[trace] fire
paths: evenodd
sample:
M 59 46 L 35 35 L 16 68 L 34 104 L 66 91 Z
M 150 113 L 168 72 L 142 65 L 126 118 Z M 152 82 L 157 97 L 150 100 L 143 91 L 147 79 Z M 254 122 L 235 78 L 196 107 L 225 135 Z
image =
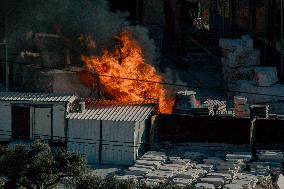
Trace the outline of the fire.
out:
M 162 82 L 162 77 L 158 75 L 154 67 L 146 63 L 144 57 L 142 50 L 138 43 L 134 38 L 131 32 L 125 31 L 115 38 L 118 42 L 113 51 L 104 50 L 101 56 L 82 56 L 82 59 L 85 64 L 86 71 L 96 72 L 99 76 L 100 82 L 103 87 L 105 93 L 111 96 L 113 100 L 124 102 L 129 102 L 144 101 L 147 99 L 155 99 L 159 100 L 159 111 L 162 113 L 171 113 L 174 102 L 173 98 L 167 97 L 167 92 L 163 85 L 159 84 Z M 84 82 L 91 87 L 94 79 L 86 77 L 80 77 Z

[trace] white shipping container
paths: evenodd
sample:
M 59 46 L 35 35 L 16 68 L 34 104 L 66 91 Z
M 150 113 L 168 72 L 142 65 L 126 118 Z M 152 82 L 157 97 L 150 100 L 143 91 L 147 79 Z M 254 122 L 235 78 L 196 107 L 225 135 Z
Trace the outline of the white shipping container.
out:
M 12 122 L 11 111 L 11 107 L 9 103 L 4 102 L 0 102 L 0 134 L 0 141 L 10 140 L 12 138 L 11 134 L 12 129 L 11 128 Z

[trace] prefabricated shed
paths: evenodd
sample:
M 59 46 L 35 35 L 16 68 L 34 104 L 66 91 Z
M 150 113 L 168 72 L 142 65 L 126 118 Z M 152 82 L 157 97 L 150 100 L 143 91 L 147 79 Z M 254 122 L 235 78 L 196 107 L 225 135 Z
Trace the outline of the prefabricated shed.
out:
M 0 141 L 10 142 L 14 140 L 33 140 L 38 139 L 51 140 L 62 140 L 62 141 L 66 139 L 66 127 L 67 123 L 66 118 L 66 114 L 68 111 L 69 105 L 77 99 L 77 97 L 73 95 L 46 94 L 32 93 L 5 92 L 0 92 Z
M 77 151 L 83 154 L 87 157 L 89 163 L 96 164 L 127 165 L 132 165 L 137 158 L 142 155 L 147 144 L 147 134 L 150 128 L 151 122 L 151 114 L 153 113 L 155 104 L 128 104 L 106 101 L 94 101 L 92 102 L 87 102 L 86 106 L 87 108 L 81 113 L 72 113 L 68 115 L 68 136 L 67 149 L 73 151 Z

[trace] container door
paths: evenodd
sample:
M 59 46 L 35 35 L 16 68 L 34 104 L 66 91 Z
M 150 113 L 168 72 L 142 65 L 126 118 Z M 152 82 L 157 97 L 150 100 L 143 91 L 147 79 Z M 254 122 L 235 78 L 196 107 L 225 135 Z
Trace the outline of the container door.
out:
M 11 139 L 12 138 L 11 133 L 12 130 L 11 125 L 11 105 L 8 103 L 4 103 L 0 102 L 0 141 L 7 141 Z
M 134 128 L 135 122 L 129 122 L 107 121 L 103 121 L 102 124 L 102 143 L 101 162 L 102 164 L 117 165 L 133 165 L 134 161 Z
M 75 120 L 71 119 L 68 123 L 68 129 L 67 136 L 68 138 L 67 147 L 69 151 L 74 151 L 79 153 L 85 156 L 89 164 L 99 164 L 99 150 L 100 128 L 100 122 L 96 120 Z
M 51 129 L 52 131 L 52 126 L 51 122 L 52 122 L 51 116 L 52 118 L 51 112 L 51 108 L 35 108 L 34 118 L 35 122 L 34 127 L 34 139 L 42 139 L 46 140 L 51 139 L 52 134 Z
M 12 109 L 12 138 L 15 140 L 29 140 L 30 138 L 30 109 L 29 107 L 25 107 L 13 106 Z

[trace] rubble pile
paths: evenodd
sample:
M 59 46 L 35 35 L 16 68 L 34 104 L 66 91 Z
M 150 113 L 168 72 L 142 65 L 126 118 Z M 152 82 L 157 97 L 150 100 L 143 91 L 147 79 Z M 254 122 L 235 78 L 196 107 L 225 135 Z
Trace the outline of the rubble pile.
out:
M 228 91 L 228 95 L 231 96 L 239 95 L 247 98 L 249 104 L 255 104 L 264 103 L 270 105 L 271 109 L 275 112 L 280 114 L 284 113 L 283 107 L 282 109 L 280 105 L 284 98 L 283 96 L 284 92 L 284 84 L 278 84 L 277 68 L 273 67 L 260 67 L 260 51 L 253 48 L 253 39 L 248 36 L 242 36 L 242 39 L 220 39 L 219 45 L 222 49 L 222 53 L 223 75 L 224 79 L 227 84 Z
M 124 172 L 123 176 L 117 176 L 117 178 L 123 180 L 132 179 L 144 182 L 148 185 L 157 185 L 160 183 L 171 182 L 181 187 L 188 187 L 188 186 L 199 189 L 213 189 L 217 188 L 236 189 L 242 189 L 265 188 L 267 185 L 272 183 L 271 181 L 270 172 L 272 164 L 260 162 L 252 162 L 252 157 L 250 153 L 246 152 L 238 152 L 226 154 L 225 158 L 209 157 L 202 153 L 191 151 L 185 152 L 182 157 L 167 155 L 163 152 L 149 151 Z M 260 154 L 262 155 L 272 157 L 270 152 Z M 273 163 L 275 168 L 280 168 L 281 165 Z M 247 169 L 249 165 L 252 169 Z

